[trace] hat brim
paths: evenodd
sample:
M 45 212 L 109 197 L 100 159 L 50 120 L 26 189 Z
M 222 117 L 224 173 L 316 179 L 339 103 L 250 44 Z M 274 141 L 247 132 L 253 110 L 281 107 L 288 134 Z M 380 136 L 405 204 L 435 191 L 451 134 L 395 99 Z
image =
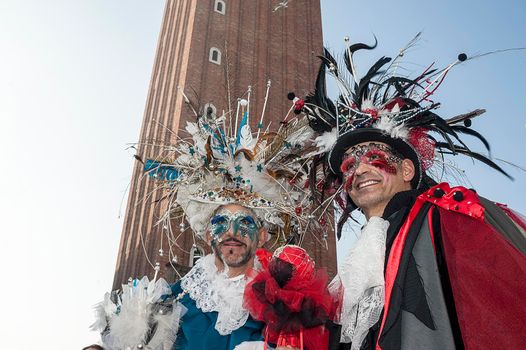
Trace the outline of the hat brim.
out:
M 415 167 L 415 175 L 411 181 L 412 187 L 417 189 L 422 179 L 422 172 L 418 154 L 414 148 L 407 142 L 400 138 L 394 138 L 389 135 L 385 134 L 382 130 L 373 128 L 360 128 L 362 129 L 351 130 L 346 132 L 340 136 L 328 155 L 328 163 L 332 172 L 338 175 L 341 175 L 340 167 L 343 161 L 344 155 L 349 148 L 364 142 L 382 142 L 392 147 L 397 152 L 404 157 L 412 161 Z

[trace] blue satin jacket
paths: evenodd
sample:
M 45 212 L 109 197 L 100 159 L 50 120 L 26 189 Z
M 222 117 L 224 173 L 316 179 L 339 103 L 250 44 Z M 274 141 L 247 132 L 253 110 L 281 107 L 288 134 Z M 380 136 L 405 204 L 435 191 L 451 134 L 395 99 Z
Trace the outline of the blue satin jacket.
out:
M 220 335 L 215 328 L 215 324 L 218 316 L 217 312 L 204 312 L 197 308 L 195 301 L 187 294 L 179 301 L 188 309 L 181 319 L 177 340 L 174 346 L 173 350 L 233 350 L 236 346 L 245 341 L 263 341 L 262 334 L 264 323 L 254 320 L 250 315 L 244 326 L 240 327 L 228 335 Z M 180 281 L 171 286 L 173 295 L 176 296 L 182 292 Z

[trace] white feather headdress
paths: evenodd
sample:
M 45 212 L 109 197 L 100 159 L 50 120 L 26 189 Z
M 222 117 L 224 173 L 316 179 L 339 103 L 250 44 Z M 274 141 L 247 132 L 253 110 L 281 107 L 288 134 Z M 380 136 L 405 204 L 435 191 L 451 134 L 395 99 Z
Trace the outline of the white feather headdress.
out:
M 179 138 L 175 144 L 163 147 L 160 157 L 144 161 L 144 171 L 166 191 L 166 209 L 160 220 L 164 227 L 169 227 L 174 218 L 180 220 L 182 228 L 186 219 L 196 236 L 203 237 L 212 212 L 220 205 L 234 203 L 254 209 L 259 218 L 267 225 L 271 233 L 280 232 L 285 237 L 296 234 L 301 235 L 314 217 L 311 212 L 312 202 L 308 188 L 309 157 L 315 148 L 313 143 L 314 133 L 306 117 L 296 118 L 282 124 L 277 132 L 265 131 L 263 127 L 264 116 L 258 121 L 256 131 L 252 130 L 250 120 L 250 88 L 247 100 L 239 99 L 235 112 L 225 112 L 218 118 L 211 109 L 199 112 L 199 108 L 192 106 L 196 121 L 188 122 L 185 128 L 190 137 Z M 267 97 L 270 86 L 270 82 L 267 86 Z M 185 95 L 185 101 L 191 103 Z

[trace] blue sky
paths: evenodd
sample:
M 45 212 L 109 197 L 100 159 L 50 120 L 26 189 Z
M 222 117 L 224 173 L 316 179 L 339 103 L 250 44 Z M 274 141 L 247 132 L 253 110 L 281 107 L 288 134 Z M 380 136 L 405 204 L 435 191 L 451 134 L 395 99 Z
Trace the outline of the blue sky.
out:
M 0 297 L 5 301 L 0 324 L 6 335 L 3 340 L 3 347 L 17 349 L 69 349 L 80 348 L 96 340 L 97 335 L 86 330 L 92 319 L 91 308 L 111 285 L 122 224 L 119 208 L 132 171 L 132 154 L 125 145 L 137 141 L 151 72 L 164 1 L 114 0 L 69 1 L 65 0 L 35 1 L 0 0 L 0 147 L 3 157 L 0 179 L 0 211 L 3 223 L 0 265 L 4 267 L 4 284 Z M 423 41 L 406 57 L 407 67 L 417 72 L 435 60 L 440 67 L 452 62 L 460 52 L 474 54 L 496 49 L 526 46 L 526 4 L 520 1 L 398 1 L 375 1 L 323 0 L 322 4 L 325 42 L 327 46 L 337 52 L 343 49 L 343 37 L 347 35 L 354 41 L 371 42 L 374 33 L 380 42 L 376 51 L 356 57 L 363 69 L 382 55 L 392 55 L 419 31 L 423 31 Z M 523 111 L 526 51 L 489 56 L 455 68 L 435 96 L 442 103 L 441 115 L 450 116 L 481 107 L 489 111 L 472 125 L 487 136 L 493 147 L 493 155 L 526 167 L 526 117 Z M 467 160 L 459 163 L 479 193 L 526 213 L 525 193 L 526 173 L 507 168 L 516 181 L 512 182 L 493 171 Z M 340 253 L 348 248 L 352 237 L 341 243 Z

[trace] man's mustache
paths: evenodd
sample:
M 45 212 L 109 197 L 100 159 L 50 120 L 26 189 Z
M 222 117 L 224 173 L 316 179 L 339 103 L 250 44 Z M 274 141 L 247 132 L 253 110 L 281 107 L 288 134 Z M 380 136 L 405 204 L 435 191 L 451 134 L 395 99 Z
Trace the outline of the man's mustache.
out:
M 228 238 L 228 239 L 220 241 L 219 244 L 222 245 L 223 245 L 227 243 L 235 243 L 240 244 L 246 246 L 246 244 L 241 241 L 238 240 L 234 238 Z

